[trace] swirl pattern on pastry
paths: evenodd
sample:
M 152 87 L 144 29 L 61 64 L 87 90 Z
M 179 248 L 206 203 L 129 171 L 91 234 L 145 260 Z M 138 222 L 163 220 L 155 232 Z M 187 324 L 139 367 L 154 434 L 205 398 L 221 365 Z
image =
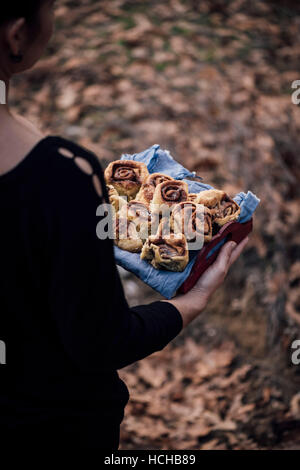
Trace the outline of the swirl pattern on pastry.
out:
M 172 233 L 167 236 L 163 236 L 160 232 L 159 234 L 148 238 L 143 247 L 140 258 L 149 261 L 154 268 L 159 269 L 164 269 L 177 272 L 182 272 L 185 268 L 189 260 L 187 240 L 183 234 L 176 234 Z
M 149 175 L 147 167 L 144 163 L 130 160 L 117 160 L 109 164 L 104 173 L 106 182 L 109 185 L 111 185 L 115 188 L 119 195 L 123 195 L 128 197 L 128 200 L 132 199 L 135 197 L 141 186 Z
M 220 202 L 218 209 L 215 211 L 214 216 L 214 222 L 220 226 L 222 226 L 227 223 L 227 222 L 232 221 L 237 219 L 240 213 L 240 208 L 238 204 L 231 198 L 225 193 L 224 194 Z
M 149 175 L 149 176 L 146 180 L 142 185 L 140 190 L 136 197 L 136 199 L 146 203 L 150 203 L 152 201 L 155 189 L 157 185 L 162 183 L 165 181 L 173 181 L 173 178 L 167 175 L 160 173 L 153 173 Z
M 213 222 L 220 226 L 225 224 L 230 221 L 236 220 L 240 213 L 240 208 L 238 204 L 232 199 L 223 191 L 217 190 L 207 190 L 199 193 L 199 203 L 203 204 L 210 209 L 213 217 Z
M 187 201 L 188 195 L 188 186 L 186 182 L 175 180 L 170 181 L 166 181 L 157 185 L 156 189 L 155 189 L 152 201 L 150 204 L 151 213 L 156 214 L 160 214 L 160 216 L 165 216 L 169 217 L 173 206 L 178 203 L 182 202 Z
M 197 249 L 202 248 L 204 241 L 204 216 L 205 206 L 188 201 L 185 201 L 175 205 L 172 211 L 171 216 L 171 226 L 172 230 L 176 233 L 183 233 L 185 236 L 188 242 L 197 242 Z
M 211 241 L 212 237 L 212 214 L 210 209 L 205 206 L 204 207 L 204 243 L 209 242 Z

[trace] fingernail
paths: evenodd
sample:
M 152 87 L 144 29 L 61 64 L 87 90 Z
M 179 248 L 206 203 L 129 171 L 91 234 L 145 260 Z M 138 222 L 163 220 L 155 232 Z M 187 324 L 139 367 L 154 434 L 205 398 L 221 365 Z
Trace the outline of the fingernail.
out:
M 237 245 L 237 243 L 233 241 L 231 241 L 230 244 L 232 251 Z

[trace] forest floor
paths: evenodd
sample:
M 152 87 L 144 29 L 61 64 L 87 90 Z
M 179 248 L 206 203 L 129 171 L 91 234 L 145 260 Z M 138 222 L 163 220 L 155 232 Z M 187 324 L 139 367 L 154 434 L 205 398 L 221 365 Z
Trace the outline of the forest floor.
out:
M 254 230 L 245 251 L 204 313 L 163 350 L 121 371 L 131 395 L 121 433 L 121 449 L 255 449 L 300 448 L 300 367 L 291 364 L 291 341 L 300 337 L 300 224 L 299 220 L 300 140 L 300 108 L 291 101 L 293 80 L 300 80 L 300 9 L 297 1 L 273 1 L 219 0 L 200 2 L 191 0 L 141 1 L 112 0 L 100 2 L 89 0 L 61 0 L 57 10 L 56 33 L 44 59 L 30 72 L 16 78 L 12 98 L 13 106 L 49 133 L 63 135 L 95 151 L 104 165 L 123 154 L 139 152 L 156 143 L 209 183 L 234 195 L 238 192 L 252 190 L 262 200 L 254 218 Z M 131 275 L 121 271 L 127 296 L 131 305 L 159 299 L 157 294 Z

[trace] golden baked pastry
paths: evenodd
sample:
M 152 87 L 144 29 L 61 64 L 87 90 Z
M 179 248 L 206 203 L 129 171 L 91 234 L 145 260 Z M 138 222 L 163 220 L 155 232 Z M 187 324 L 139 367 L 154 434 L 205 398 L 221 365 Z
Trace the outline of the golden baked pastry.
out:
M 151 173 L 146 180 L 142 185 L 136 197 L 136 199 L 149 204 L 152 201 L 155 189 L 157 185 L 165 181 L 171 181 L 174 179 L 173 178 L 167 175 L 160 173 Z
M 219 190 L 211 189 L 209 190 L 205 190 L 198 193 L 198 203 L 204 204 L 207 207 L 213 210 L 219 206 L 219 204 L 224 192 Z
M 154 192 L 153 198 L 150 204 L 150 208 L 155 217 L 158 213 L 160 219 L 162 215 L 169 217 L 173 206 L 177 203 L 187 201 L 188 197 L 188 186 L 186 182 L 175 180 L 170 181 L 166 181 L 157 185 Z
M 201 249 L 204 243 L 204 216 L 205 206 L 200 204 L 195 203 L 190 201 L 185 201 L 175 205 L 172 211 L 171 216 L 171 227 L 174 233 L 183 233 L 185 236 L 188 242 L 192 242 L 197 243 L 197 249 Z
M 109 198 L 110 204 L 114 207 L 115 213 L 119 211 L 125 204 L 126 206 L 126 201 L 121 195 L 120 197 L 116 189 L 111 185 L 106 185 L 107 189 Z
M 225 193 L 220 203 L 220 205 L 217 211 L 215 212 L 214 217 L 214 222 L 220 226 L 224 226 L 227 222 L 236 220 L 239 217 L 240 213 L 240 208 L 238 204 L 231 198 Z
M 128 200 L 134 199 L 141 186 L 146 179 L 149 175 L 149 173 L 146 164 L 130 160 L 118 160 L 110 163 L 105 170 L 104 174 L 107 185 L 112 185 L 117 191 L 119 195 L 127 196 Z
M 136 226 L 134 222 L 125 217 L 121 217 L 119 213 L 114 220 L 115 239 L 114 241 L 117 246 L 122 249 L 127 251 L 134 252 L 140 252 L 143 246 L 143 241 L 140 237 Z
M 212 223 L 213 219 L 211 211 L 208 207 L 204 206 L 204 243 L 210 242 L 212 238 Z
M 115 190 L 114 186 L 110 185 L 106 185 L 107 190 L 108 194 L 109 197 L 118 195 L 118 193 L 116 189 Z
M 154 268 L 159 269 L 164 269 L 177 272 L 182 272 L 185 268 L 189 260 L 187 240 L 183 234 L 176 234 L 172 233 L 165 237 L 161 232 L 157 234 L 149 237 L 143 246 L 140 258 L 149 261 Z
M 126 217 L 136 225 L 137 231 L 139 235 L 142 240 L 146 240 L 150 233 L 151 223 L 151 214 L 149 209 L 149 205 L 140 201 L 135 200 L 131 200 L 131 201 L 123 206 L 120 211 L 120 217 Z
M 146 220 L 150 219 L 150 215 L 149 206 L 146 204 L 142 202 L 135 199 L 129 202 L 124 206 L 122 208 L 122 214 L 127 216 L 130 220 L 134 220 L 137 218 L 146 219 Z
M 240 208 L 238 204 L 223 191 L 217 190 L 211 190 L 203 191 L 199 193 L 199 203 L 203 204 L 210 209 L 213 217 L 213 222 L 221 226 L 225 224 L 230 221 L 236 220 L 240 213 Z
M 197 204 L 199 203 L 199 194 L 201 193 L 189 193 L 188 196 L 188 200 Z

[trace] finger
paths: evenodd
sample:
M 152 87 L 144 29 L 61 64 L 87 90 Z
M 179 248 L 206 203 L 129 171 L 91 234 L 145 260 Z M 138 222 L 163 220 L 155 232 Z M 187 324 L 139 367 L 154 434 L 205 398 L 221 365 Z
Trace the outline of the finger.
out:
M 217 259 L 217 266 L 223 271 L 227 271 L 229 264 L 232 251 L 234 250 L 237 245 L 235 242 L 231 241 L 224 244 L 219 253 Z
M 242 252 L 245 248 L 249 240 L 249 238 L 248 236 L 242 240 L 236 247 L 232 252 L 230 258 L 229 263 L 230 267 L 238 258 L 241 254 Z

